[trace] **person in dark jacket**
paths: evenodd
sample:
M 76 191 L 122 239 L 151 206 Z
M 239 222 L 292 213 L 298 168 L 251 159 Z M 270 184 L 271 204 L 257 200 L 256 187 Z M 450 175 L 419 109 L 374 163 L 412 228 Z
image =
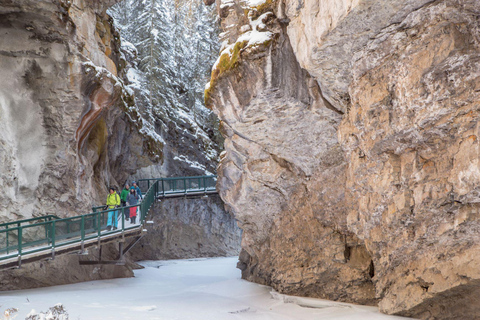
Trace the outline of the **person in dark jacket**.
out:
M 130 208 L 130 219 L 132 224 L 135 224 L 136 222 L 137 211 L 138 207 L 136 206 L 138 203 L 139 197 L 136 193 L 136 190 L 134 189 L 130 189 L 130 192 L 127 199 L 129 206 L 135 206 Z
M 134 181 L 132 181 L 132 187 L 131 185 L 130 189 L 135 189 L 136 193 L 139 197 L 141 199 L 143 198 L 142 195 L 140 188 L 138 187 L 136 182 Z

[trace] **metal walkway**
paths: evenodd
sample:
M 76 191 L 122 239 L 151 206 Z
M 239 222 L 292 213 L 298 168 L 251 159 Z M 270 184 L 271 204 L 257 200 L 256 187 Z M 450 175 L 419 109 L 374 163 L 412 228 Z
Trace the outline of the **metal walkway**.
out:
M 68 253 L 84 253 L 88 247 L 96 246 L 100 248 L 99 261 L 80 261 L 81 264 L 124 264 L 123 255 L 131 249 L 146 232 L 145 226 L 149 211 L 156 200 L 164 198 L 201 196 L 216 193 L 216 176 L 198 176 L 196 177 L 162 178 L 154 179 L 142 179 L 138 181 L 141 190 L 147 190 L 143 195 L 143 201 L 138 205 L 109 210 L 103 210 L 104 206 L 93 207 L 91 213 L 65 218 L 61 218 L 55 215 L 50 215 L 0 224 L 0 269 L 16 267 L 21 267 L 22 263 L 27 263 L 45 259 L 53 259 L 56 255 Z M 114 261 L 101 261 L 101 246 L 113 242 L 119 243 L 119 258 Z M 118 229 L 106 231 L 108 214 L 116 210 L 118 214 Z M 136 208 L 138 221 L 135 225 L 125 220 L 124 211 Z

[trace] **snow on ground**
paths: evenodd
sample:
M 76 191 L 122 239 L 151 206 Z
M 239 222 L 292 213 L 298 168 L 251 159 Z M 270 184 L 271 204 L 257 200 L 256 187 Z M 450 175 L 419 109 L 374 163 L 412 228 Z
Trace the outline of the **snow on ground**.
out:
M 236 269 L 237 257 L 221 258 L 141 262 L 145 269 L 135 271 L 135 278 L 97 281 L 37 289 L 8 292 L 0 292 L 0 315 L 8 308 L 18 308 L 15 319 L 24 319 L 33 309 L 44 312 L 61 302 L 72 320 L 83 319 L 93 320 L 98 319 L 203 320 L 240 320 L 244 319 L 255 320 L 350 320 L 383 320 L 406 319 L 380 314 L 377 308 L 360 306 L 317 299 L 293 297 L 278 294 L 268 287 L 248 282 L 240 279 L 240 271 Z

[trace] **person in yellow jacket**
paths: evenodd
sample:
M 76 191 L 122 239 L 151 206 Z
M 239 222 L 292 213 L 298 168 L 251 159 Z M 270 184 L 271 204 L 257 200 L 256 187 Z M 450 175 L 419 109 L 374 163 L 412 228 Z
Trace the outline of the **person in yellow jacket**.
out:
M 118 195 L 113 187 L 109 187 L 109 194 L 107 197 L 106 205 L 108 210 L 114 209 L 120 206 L 120 196 Z M 117 210 L 113 210 L 108 212 L 107 229 L 109 231 L 113 228 L 115 231 L 117 228 L 117 216 L 118 212 Z

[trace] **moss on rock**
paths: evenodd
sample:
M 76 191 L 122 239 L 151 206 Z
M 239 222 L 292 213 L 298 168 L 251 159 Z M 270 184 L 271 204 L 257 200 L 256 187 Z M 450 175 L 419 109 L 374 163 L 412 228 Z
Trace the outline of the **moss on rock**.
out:
M 218 63 L 212 71 L 210 86 L 206 89 L 204 93 L 205 103 L 206 106 L 211 109 L 211 92 L 219 78 L 222 74 L 228 71 L 234 69 L 238 65 L 241 54 L 242 49 L 245 48 L 248 42 L 246 40 L 241 42 L 237 42 L 231 50 L 230 48 L 230 52 L 223 53 L 220 57 Z

